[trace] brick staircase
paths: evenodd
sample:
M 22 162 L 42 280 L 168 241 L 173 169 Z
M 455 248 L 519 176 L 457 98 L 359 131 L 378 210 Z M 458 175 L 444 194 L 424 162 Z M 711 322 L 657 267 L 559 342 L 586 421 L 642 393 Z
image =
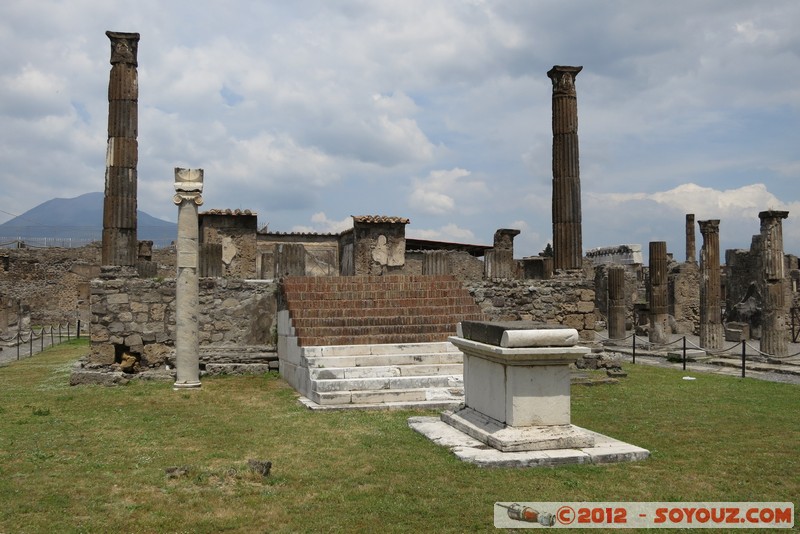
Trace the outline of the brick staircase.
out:
M 282 280 L 282 287 L 285 310 L 279 312 L 278 347 L 281 375 L 305 397 L 304 402 L 313 407 L 348 408 L 425 406 L 439 408 L 450 407 L 463 401 L 463 380 L 462 355 L 446 338 L 456 333 L 456 324 L 463 320 L 480 320 L 483 316 L 472 298 L 453 276 L 413 276 L 289 277 Z

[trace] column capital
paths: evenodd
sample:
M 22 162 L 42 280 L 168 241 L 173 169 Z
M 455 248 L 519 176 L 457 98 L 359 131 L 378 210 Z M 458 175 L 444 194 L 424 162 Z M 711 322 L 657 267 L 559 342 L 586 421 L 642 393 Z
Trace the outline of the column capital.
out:
M 758 214 L 761 221 L 769 219 L 784 219 L 788 218 L 789 212 L 785 211 L 767 210 L 768 211 L 763 211 Z
M 203 204 L 202 194 L 204 173 L 203 169 L 191 169 L 175 168 L 175 182 L 174 186 L 176 193 L 172 200 L 176 205 L 180 205 L 185 200 L 194 202 L 198 206 Z
M 715 233 L 719 233 L 719 226 L 720 220 L 704 220 L 702 221 L 698 221 L 698 223 L 700 230 L 703 235 Z
M 578 73 L 582 70 L 583 66 L 561 66 L 555 65 L 547 72 L 547 76 L 551 79 L 553 86 L 553 95 L 559 95 L 576 96 L 575 83 L 575 79 Z
M 134 66 L 138 66 L 137 56 L 138 50 L 138 44 L 140 37 L 140 33 L 132 33 L 105 31 L 111 42 L 111 57 L 110 62 L 112 65 L 121 63 Z

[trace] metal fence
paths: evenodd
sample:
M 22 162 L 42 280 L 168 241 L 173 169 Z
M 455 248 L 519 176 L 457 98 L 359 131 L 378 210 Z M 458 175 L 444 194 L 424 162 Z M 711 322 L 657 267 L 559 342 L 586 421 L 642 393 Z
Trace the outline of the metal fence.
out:
M 84 332 L 82 322 L 78 320 L 74 323 L 67 322 L 28 330 L 19 330 L 6 336 L 0 336 L 0 341 L 3 345 L 3 350 L 0 355 L 5 355 L 0 360 L 4 361 L 19 360 L 24 357 L 32 356 L 48 347 L 73 339 L 80 339 Z M 6 349 L 11 349 L 12 355 L 4 354 Z

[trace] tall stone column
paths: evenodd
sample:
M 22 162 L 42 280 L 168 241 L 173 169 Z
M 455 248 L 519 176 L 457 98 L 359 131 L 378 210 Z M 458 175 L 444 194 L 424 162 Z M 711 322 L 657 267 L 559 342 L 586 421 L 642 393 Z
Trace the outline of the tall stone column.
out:
M 700 334 L 699 341 L 702 348 L 714 350 L 722 348 L 724 341 L 724 334 L 721 315 L 719 228 L 719 220 L 698 221 L 703 240 L 700 257 L 700 272 L 701 276 L 700 299 Z
M 554 269 L 580 269 L 582 265 L 582 222 L 579 159 L 577 103 L 575 85 L 575 78 L 583 67 L 555 66 L 547 74 L 553 84 L 552 107 L 552 123 L 553 139 L 552 162 L 553 178 L 552 209 Z
M 176 361 L 177 377 L 174 388 L 200 388 L 199 371 L 199 343 L 198 314 L 199 310 L 198 259 L 199 226 L 198 221 L 198 206 L 202 205 L 203 169 L 187 169 L 175 168 L 175 195 L 172 200 L 178 207 L 177 271 L 176 288 Z
M 102 250 L 101 257 L 102 265 L 135 266 L 137 261 L 137 174 L 138 152 L 137 132 L 138 128 L 138 88 L 137 57 L 139 34 L 106 31 L 111 43 L 111 69 L 108 94 L 109 104 L 108 129 L 103 219 Z
M 649 242 L 649 281 L 650 285 L 649 298 L 649 317 L 650 321 L 649 342 L 661 344 L 668 343 L 670 330 L 669 321 L 667 264 L 667 251 L 666 242 Z
M 624 339 L 626 330 L 625 329 L 626 310 L 625 303 L 625 271 L 624 266 L 616 265 L 608 268 L 608 334 L 610 339 Z
M 696 263 L 696 251 L 695 228 L 694 229 L 695 218 L 695 214 L 686 214 L 685 226 L 686 238 L 686 263 Z
M 788 344 L 786 324 L 786 318 L 787 312 L 784 295 L 784 257 L 782 231 L 782 220 L 788 217 L 788 211 L 770 211 L 759 212 L 760 224 L 760 233 L 762 249 L 761 257 L 763 286 L 762 330 L 760 344 L 760 350 L 768 355 L 779 356 L 788 356 Z

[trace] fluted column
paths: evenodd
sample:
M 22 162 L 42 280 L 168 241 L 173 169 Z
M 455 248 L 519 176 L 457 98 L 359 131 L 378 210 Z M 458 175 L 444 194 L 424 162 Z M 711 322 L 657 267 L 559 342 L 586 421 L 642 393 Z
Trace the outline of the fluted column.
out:
M 696 251 L 695 228 L 694 229 L 695 218 L 695 214 L 686 214 L 685 224 L 686 240 L 686 263 L 696 263 Z
M 670 331 L 669 322 L 667 262 L 667 251 L 666 242 L 649 242 L 649 281 L 650 285 L 649 298 L 649 317 L 650 321 L 649 342 L 663 344 L 669 342 L 669 335 Z
M 137 204 L 138 122 L 138 87 L 137 58 L 139 34 L 107 31 L 111 44 L 111 69 L 108 94 L 109 105 L 108 130 L 103 218 L 102 253 L 102 265 L 135 266 L 137 259 Z
M 698 222 L 703 240 L 700 257 L 700 270 L 701 276 L 700 285 L 700 344 L 702 348 L 714 350 L 723 348 L 724 334 L 721 317 L 720 266 L 719 233 L 719 220 L 706 220 Z
M 552 213 L 553 233 L 554 269 L 578 269 L 582 267 L 582 223 L 580 182 L 577 102 L 575 84 L 575 78 L 583 67 L 555 66 L 547 73 L 553 84 L 552 107 L 552 120 L 553 142 L 552 159 L 553 181 Z
M 626 310 L 625 303 L 625 270 L 623 266 L 615 265 L 608 268 L 608 335 L 610 339 L 624 339 L 626 330 L 625 329 Z
M 175 168 L 175 194 L 172 200 L 178 207 L 177 269 L 176 288 L 176 363 L 177 377 L 174 385 L 176 389 L 200 387 L 199 370 L 199 344 L 198 315 L 199 311 L 198 258 L 199 227 L 198 222 L 198 206 L 202 205 L 203 169 L 187 169 Z
M 788 356 L 788 344 L 786 324 L 787 309 L 785 303 L 783 282 L 784 276 L 784 256 L 782 232 L 782 220 L 788 217 L 788 211 L 778 211 L 770 210 L 759 213 L 760 223 L 760 233 L 762 250 L 761 257 L 763 285 L 762 329 L 760 344 L 760 350 L 767 354 L 775 356 Z

